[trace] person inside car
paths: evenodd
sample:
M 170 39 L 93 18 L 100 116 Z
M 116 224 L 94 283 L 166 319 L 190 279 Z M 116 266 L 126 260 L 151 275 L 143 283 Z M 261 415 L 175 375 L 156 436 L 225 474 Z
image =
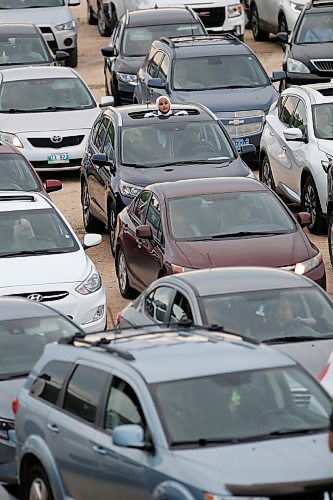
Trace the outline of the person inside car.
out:
M 43 56 L 38 52 L 33 49 L 33 40 L 29 38 L 25 38 L 24 40 L 20 42 L 17 52 L 12 55 L 10 62 L 35 62 L 43 61 Z
M 306 42 L 312 43 L 325 42 L 333 42 L 333 36 L 332 17 L 328 15 L 323 15 L 319 16 L 315 16 L 316 25 L 307 31 L 304 40 Z

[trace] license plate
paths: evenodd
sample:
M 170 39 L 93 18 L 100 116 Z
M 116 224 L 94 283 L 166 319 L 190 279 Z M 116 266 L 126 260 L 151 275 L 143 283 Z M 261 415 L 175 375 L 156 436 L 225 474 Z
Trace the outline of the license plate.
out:
M 70 160 L 69 155 L 68 153 L 51 153 L 53 154 L 48 154 L 48 164 L 54 164 L 65 163 L 69 163 Z
M 250 142 L 249 138 L 235 138 L 237 139 L 233 139 L 233 141 L 238 151 L 240 151 L 242 146 L 250 144 Z

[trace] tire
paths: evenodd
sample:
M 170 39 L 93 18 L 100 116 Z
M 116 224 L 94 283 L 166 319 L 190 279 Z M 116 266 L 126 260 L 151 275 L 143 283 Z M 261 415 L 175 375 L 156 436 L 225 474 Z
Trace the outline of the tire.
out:
M 103 226 L 102 222 L 92 215 L 90 211 L 90 199 L 88 187 L 86 181 L 83 181 L 81 185 L 81 201 L 83 216 L 83 222 L 86 232 L 94 232 L 99 233 L 103 232 Z
M 278 24 L 278 32 L 288 32 L 288 26 L 287 21 L 284 14 L 280 14 Z M 286 44 L 281 44 L 281 46 L 284 52 L 286 49 Z
M 271 190 L 276 191 L 276 187 L 273 176 L 272 171 L 269 160 L 266 154 L 264 156 L 260 164 L 259 175 L 261 183 L 262 182 L 270 188 Z
M 258 11 L 256 5 L 253 5 L 250 16 L 251 20 L 252 33 L 253 35 L 254 40 L 259 41 L 267 41 L 269 38 L 269 33 L 266 32 L 262 30 L 261 29 L 259 25 L 259 16 Z
M 68 58 L 66 60 L 66 66 L 73 68 L 76 68 L 78 64 L 78 50 L 76 46 L 71 53 L 70 53 Z
M 107 20 L 102 8 L 100 4 L 98 8 L 97 18 L 97 22 L 98 30 L 101 36 L 106 37 L 107 37 L 111 36 L 112 30 L 109 21 Z
M 122 296 L 127 299 L 131 299 L 135 298 L 138 294 L 138 292 L 132 288 L 129 284 L 128 276 L 127 267 L 125 256 L 122 250 L 123 249 L 119 249 L 116 260 L 116 271 L 118 282 L 120 292 Z
M 111 202 L 110 205 L 108 212 L 108 231 L 110 247 L 113 258 L 115 255 L 115 233 L 117 217 L 117 213 L 116 208 L 114 202 Z
M 333 266 L 333 213 L 329 216 L 328 221 L 328 245 L 330 258 L 332 266 Z
M 313 179 L 310 175 L 306 180 L 303 187 L 302 192 L 301 198 L 302 210 L 306 211 L 310 213 L 313 221 L 309 224 L 308 229 L 311 233 L 316 235 L 321 234 L 325 231 L 326 227 L 326 221 L 321 209 L 320 202 L 315 184 Z
M 27 479 L 23 482 L 22 487 L 23 500 L 54 500 L 54 498 L 50 484 L 46 474 L 44 470 L 41 465 L 34 465 L 27 473 Z
M 97 20 L 88 2 L 87 3 L 87 21 L 89 25 L 95 25 L 97 24 Z

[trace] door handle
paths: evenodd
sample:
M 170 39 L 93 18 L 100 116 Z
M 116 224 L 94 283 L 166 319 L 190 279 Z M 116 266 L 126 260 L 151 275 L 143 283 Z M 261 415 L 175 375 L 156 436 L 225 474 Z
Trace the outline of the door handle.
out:
M 282 145 L 282 150 L 286 151 L 286 146 Z
M 55 433 L 59 433 L 60 432 L 58 426 L 55 424 L 48 423 L 47 426 L 47 428 L 51 431 Z
M 97 445 L 93 445 L 92 448 L 94 451 L 102 455 L 106 455 L 106 449 L 101 446 Z

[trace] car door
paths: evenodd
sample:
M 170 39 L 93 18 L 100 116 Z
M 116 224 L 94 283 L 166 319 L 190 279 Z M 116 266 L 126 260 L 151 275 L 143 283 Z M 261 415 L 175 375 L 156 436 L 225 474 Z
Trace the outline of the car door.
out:
M 157 89 L 149 89 L 148 85 L 148 81 L 152 78 L 158 78 L 159 68 L 164 56 L 164 52 L 160 51 L 155 52 L 157 53 L 151 52 L 155 55 L 152 55 L 151 59 L 148 59 L 147 63 L 144 69 L 139 71 L 139 81 L 141 97 L 141 102 L 146 102 L 147 100 L 153 102 L 158 96 Z
M 97 178 L 95 195 L 100 213 L 104 220 L 107 221 L 108 214 L 107 213 L 107 207 L 108 195 L 110 188 L 112 176 L 111 171 L 110 165 L 103 165 L 98 168 L 96 167 L 98 174 Z M 99 152 L 106 154 L 109 160 L 109 161 L 113 161 L 115 156 L 114 151 L 115 131 L 115 127 L 112 120 L 108 119 L 104 123 L 106 130 L 104 141 L 101 147 L 101 151 Z

